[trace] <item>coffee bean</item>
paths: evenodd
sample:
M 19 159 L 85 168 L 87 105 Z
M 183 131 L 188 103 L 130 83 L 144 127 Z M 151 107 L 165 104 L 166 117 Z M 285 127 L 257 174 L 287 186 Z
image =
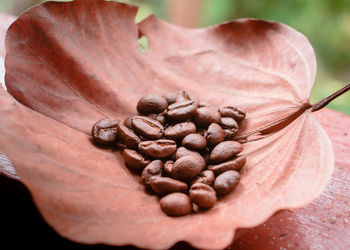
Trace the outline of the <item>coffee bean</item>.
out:
M 233 159 L 222 163 L 217 165 L 212 165 L 208 166 L 208 169 L 213 171 L 216 176 L 219 175 L 224 172 L 229 170 L 233 170 L 238 171 L 245 165 L 246 161 L 246 157 L 244 156 L 237 156 L 237 157 Z
M 201 135 L 196 133 L 192 133 L 184 137 L 184 138 L 182 141 L 182 145 L 188 148 L 189 149 L 196 150 L 200 150 L 205 148 L 207 144 L 207 142 L 205 138 Z
M 231 106 L 225 106 L 227 107 L 220 108 L 220 113 L 222 117 L 230 117 L 236 120 L 238 123 L 245 119 L 246 113 L 241 109 L 237 107 Z
M 239 129 L 239 127 L 237 123 L 233 118 L 227 117 L 223 117 L 221 118 L 221 122 L 220 124 L 223 129 L 225 136 L 225 140 L 230 140 L 234 139 L 235 135 L 238 133 Z
M 163 125 L 165 124 L 165 118 L 163 113 L 158 114 L 152 113 L 153 114 L 149 114 L 146 116 L 150 118 L 158 121 Z
M 189 193 L 190 198 L 192 201 L 194 203 L 200 207 L 203 208 L 210 208 L 214 206 L 217 200 L 216 193 L 214 189 L 208 185 L 203 183 L 196 183 L 191 186 Z
M 190 150 L 184 147 L 179 147 L 176 152 L 175 155 L 175 160 L 176 160 L 184 156 L 189 155 L 194 155 L 196 157 L 201 157 L 203 158 L 200 153 L 196 152 L 197 151 Z
M 210 107 L 201 107 L 196 110 L 193 120 L 195 124 L 201 127 L 207 127 L 212 123 L 220 123 L 221 119 L 221 116 L 218 110 L 214 108 Z
M 165 175 L 169 176 L 173 170 L 172 170 L 174 163 L 174 161 L 170 160 L 169 160 L 165 162 L 163 168 Z
M 128 117 L 124 120 L 123 125 L 130 129 L 133 129 L 131 120 L 133 116 L 130 116 Z
M 180 216 L 188 214 L 192 211 L 192 204 L 190 199 L 186 194 L 180 193 L 172 193 L 165 196 L 160 200 L 160 206 L 164 213 L 171 216 Z
M 233 118 L 229 117 L 222 117 L 220 123 L 221 127 L 224 129 L 229 129 L 233 131 L 238 131 L 239 127 L 237 123 Z
M 145 166 L 147 166 L 150 162 L 150 161 L 146 159 L 140 154 L 137 151 L 129 149 L 124 149 L 122 155 L 127 166 L 133 170 L 139 171 L 143 170 Z
M 139 143 L 138 147 L 141 153 L 147 156 L 154 158 L 165 158 L 171 156 L 176 151 L 177 147 L 175 141 L 167 139 L 158 139 L 160 140 L 152 141 L 143 141 Z
M 164 131 L 163 126 L 160 122 L 145 116 L 134 116 L 132 119 L 132 123 L 134 131 L 138 134 L 147 139 L 155 140 L 161 138 L 163 134 Z
M 225 137 L 224 139 L 227 140 L 233 140 L 235 138 L 236 134 L 237 131 L 232 130 L 228 129 L 223 129 L 223 130 Z
M 159 201 L 162 209 L 167 215 L 176 216 L 188 214 L 193 210 L 198 212 L 200 208 L 210 208 L 214 206 L 217 200 L 217 195 L 222 195 L 231 192 L 238 184 L 241 178 L 238 172 L 246 162 L 246 157 L 238 154 L 243 150 L 243 146 L 238 142 L 234 140 L 239 130 L 238 123 L 245 118 L 245 112 L 233 106 L 227 106 L 220 109 L 207 103 L 200 102 L 197 96 L 190 91 L 181 91 L 177 93 L 168 93 L 162 96 L 152 94 L 142 97 L 137 104 L 139 115 L 126 118 L 122 124 L 115 120 L 100 121 L 94 125 L 92 131 L 93 139 L 97 142 L 104 132 L 101 144 L 108 144 L 113 143 L 116 149 L 121 150 L 126 166 L 132 170 L 141 172 L 141 180 L 145 187 L 152 190 L 157 194 L 164 197 Z M 93 132 L 97 127 L 100 129 L 99 134 Z M 112 128 L 108 126 L 108 122 L 112 124 Z
M 190 91 L 180 91 L 176 97 L 176 102 L 180 103 L 181 102 L 190 101 L 194 101 L 196 104 L 197 107 L 199 103 L 199 98 L 194 93 Z
M 172 104 L 176 102 L 176 98 L 178 94 L 179 93 L 174 92 L 170 92 L 163 95 L 163 96 L 167 101 L 168 105 Z
M 197 132 L 196 131 L 196 127 L 194 123 L 190 122 L 182 122 L 184 123 L 179 123 L 169 127 L 166 129 L 165 129 L 164 133 L 165 137 L 176 141 L 182 140 L 186 135 Z
M 118 138 L 117 125 L 118 127 L 119 121 L 120 120 L 109 118 L 104 118 L 95 123 L 92 128 L 91 133 L 92 136 L 94 141 L 99 144 L 104 145 L 110 145 L 114 143 Z
M 174 178 L 179 180 L 188 181 L 195 177 L 196 175 L 200 173 L 203 168 L 205 167 L 205 163 L 204 159 L 200 156 L 200 157 L 193 155 L 188 155 L 182 157 L 175 161 L 175 162 L 173 166 L 172 171 L 169 175 Z
M 155 160 L 151 162 L 143 169 L 141 176 L 141 179 L 143 183 L 146 187 L 150 187 L 150 178 L 154 176 L 160 176 L 162 175 L 163 167 L 163 162 L 160 160 Z
M 130 148 L 137 148 L 139 143 L 141 142 L 141 140 L 132 130 L 125 126 L 121 124 L 118 125 L 119 142 L 125 145 Z
M 167 108 L 168 104 L 165 98 L 162 97 L 154 94 L 150 94 L 145 96 L 144 96 L 138 101 L 137 106 L 137 111 L 141 114 L 146 115 L 152 113 L 160 113 L 164 111 Z
M 213 171 L 209 170 L 205 170 L 201 172 L 192 180 L 191 185 L 195 184 L 196 183 L 203 183 L 211 186 L 214 182 L 215 178 Z
M 217 193 L 217 194 L 222 195 L 230 193 L 239 183 L 240 179 L 240 174 L 237 172 L 233 170 L 230 170 L 223 173 L 216 177 L 214 184 L 214 188 Z
M 176 160 L 184 156 L 193 154 L 200 155 L 198 152 L 190 150 L 184 147 L 178 147 L 176 152 L 175 155 L 175 160 Z
M 242 151 L 243 149 L 242 145 L 239 143 L 235 141 L 225 141 L 220 143 L 216 146 L 214 148 L 211 152 L 210 157 L 210 161 L 215 164 L 216 163 L 220 163 L 225 161 L 231 158 Z
M 173 178 L 157 176 L 154 176 L 150 178 L 150 186 L 155 193 L 162 196 L 170 193 L 179 192 L 186 192 L 188 187 L 187 184 L 181 181 L 173 179 Z
M 170 105 L 169 105 L 167 110 L 165 114 L 166 118 L 170 121 L 175 121 L 179 122 L 188 120 L 189 119 L 194 115 L 198 105 L 196 102 L 192 101 L 186 101 L 182 102 L 177 102 Z
M 224 141 L 225 137 L 225 134 L 221 127 L 216 123 L 212 123 L 208 128 L 207 135 L 206 137 L 208 146 L 212 148 L 216 146 L 218 144 Z

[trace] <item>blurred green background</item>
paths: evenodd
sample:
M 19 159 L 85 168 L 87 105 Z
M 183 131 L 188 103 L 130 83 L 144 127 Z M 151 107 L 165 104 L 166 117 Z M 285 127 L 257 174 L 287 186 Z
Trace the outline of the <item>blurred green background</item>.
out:
M 204 27 L 242 17 L 253 17 L 263 19 L 275 20 L 289 25 L 304 34 L 310 41 L 316 53 L 318 68 L 316 80 L 312 93 L 311 100 L 312 103 L 316 102 L 336 91 L 350 82 L 350 0 L 295 0 L 291 1 L 269 0 L 251 0 L 247 1 L 243 0 L 123 0 L 119 2 L 131 3 L 140 7 L 136 22 L 153 13 L 163 19 L 181 25 L 189 27 Z M 43 1 L 33 0 L 0 0 L 0 12 L 10 13 L 18 15 L 27 8 Z M 331 103 L 328 107 L 350 115 L 350 91 Z

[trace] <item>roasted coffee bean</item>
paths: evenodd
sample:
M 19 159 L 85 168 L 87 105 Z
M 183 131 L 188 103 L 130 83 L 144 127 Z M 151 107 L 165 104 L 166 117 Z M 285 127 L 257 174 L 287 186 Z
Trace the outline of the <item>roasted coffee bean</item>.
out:
M 166 129 L 165 129 L 164 133 L 165 137 L 176 141 L 182 140 L 186 135 L 197 132 L 196 131 L 196 127 L 194 123 L 190 122 L 182 122 L 184 123 L 179 123 L 169 127 Z
M 176 98 L 178 94 L 179 93 L 174 92 L 170 92 L 163 95 L 163 96 L 167 101 L 168 105 L 170 105 L 176 102 Z
M 137 151 L 129 149 L 124 149 L 122 155 L 127 166 L 132 169 L 138 171 L 139 171 L 143 170 L 145 166 L 147 166 L 150 162 L 149 160 L 145 159 L 143 155 L 139 154 Z
M 141 179 L 143 183 L 146 187 L 150 187 L 150 178 L 154 176 L 161 176 L 163 171 L 163 162 L 160 160 L 155 160 L 151 162 L 143 169 L 141 176 Z
M 173 179 L 173 178 L 157 176 L 154 176 L 150 178 L 150 186 L 155 193 L 162 196 L 170 193 L 179 192 L 186 192 L 188 187 L 187 184 L 181 181 Z
M 175 161 L 166 161 L 164 165 L 164 171 L 165 175 L 169 176 L 173 176 L 174 171 L 175 173 L 174 166 Z M 196 152 L 195 151 L 192 157 L 198 159 L 198 165 L 202 167 L 200 168 L 204 168 L 205 167 L 205 163 L 203 157 L 199 154 Z M 213 177 L 214 178 L 215 178 L 214 174 Z M 214 182 L 214 179 L 213 180 Z
M 160 206 L 164 213 L 171 216 L 180 216 L 185 215 L 191 213 L 192 209 L 192 204 L 190 199 L 186 194 L 180 193 L 172 193 L 165 196 L 160 200 Z
M 160 140 L 152 141 L 143 141 L 139 143 L 138 147 L 141 153 L 147 156 L 154 158 L 163 158 L 161 159 L 171 156 L 176 151 L 177 147 L 176 143 L 174 141 L 166 139 L 158 139 Z
M 132 130 L 125 126 L 121 124 L 118 125 L 119 142 L 125 145 L 130 148 L 137 148 L 139 143 L 141 142 L 141 140 Z
M 144 96 L 138 101 L 137 106 L 137 111 L 141 114 L 146 115 L 152 113 L 160 113 L 164 111 L 167 108 L 168 104 L 165 98 L 162 97 L 154 94 L 150 94 L 145 96 Z
M 220 163 L 225 161 L 231 158 L 242 151 L 243 149 L 242 145 L 239 143 L 235 141 L 225 141 L 220 143 L 216 146 L 214 148 L 211 152 L 210 157 L 210 161 L 215 164 L 216 163 Z
M 150 118 L 158 121 L 163 125 L 165 124 L 165 118 L 163 113 L 158 114 L 152 113 L 153 114 L 149 114 L 146 116 Z
M 235 136 L 239 130 L 239 127 L 237 123 L 233 118 L 227 117 L 223 117 L 221 118 L 221 122 L 220 124 L 223 129 L 225 136 L 225 140 L 230 140 L 234 139 Z
M 237 107 L 231 106 L 225 106 L 227 107 L 220 108 L 220 113 L 222 117 L 230 117 L 236 120 L 238 123 L 245 119 L 246 113 L 241 109 Z
M 218 195 L 222 195 L 230 193 L 239 183 L 240 179 L 240 174 L 237 172 L 233 170 L 230 170 L 223 173 L 216 177 L 214 184 L 214 188 Z
M 202 127 L 207 127 L 212 123 L 220 123 L 221 119 L 221 116 L 218 110 L 214 108 L 210 107 L 202 107 L 197 109 L 193 118 L 194 123 L 199 126 Z
M 232 130 L 228 129 L 223 129 L 223 130 L 225 137 L 224 139 L 227 141 L 228 140 L 233 140 L 235 138 L 236 134 L 237 131 Z
M 205 167 L 205 163 L 204 159 L 200 156 L 191 155 L 187 155 L 182 157 L 175 161 L 171 173 L 169 173 L 170 176 L 176 179 L 182 180 L 184 181 L 188 181 L 195 177 L 196 175 L 200 173 L 203 168 Z
M 211 186 L 214 182 L 215 178 L 213 171 L 209 170 L 205 170 L 201 172 L 192 180 L 191 185 L 195 184 L 196 183 L 203 183 Z
M 133 116 L 130 116 L 128 117 L 124 120 L 123 125 L 130 129 L 133 129 L 131 120 Z
M 91 133 L 93 140 L 97 143 L 101 145 L 110 145 L 114 143 L 118 138 L 117 125 L 118 127 L 119 121 L 120 120 L 109 118 L 104 118 L 95 123 L 92 128 Z
M 225 137 L 225 134 L 221 127 L 216 123 L 212 123 L 208 128 L 206 139 L 207 139 L 207 145 L 212 148 L 216 146 L 218 144 L 224 141 Z
M 199 104 L 193 101 L 185 101 L 183 102 L 177 102 L 170 105 L 169 105 L 167 110 L 165 114 L 167 119 L 170 121 L 175 121 L 179 122 L 188 120 L 189 119 L 194 115 L 198 105 Z
M 205 138 L 201 135 L 196 133 L 192 133 L 184 137 L 184 138 L 182 141 L 182 146 L 184 146 L 189 149 L 196 150 L 200 150 L 205 148 L 207 144 L 207 142 Z
M 149 118 L 145 116 L 134 116 L 132 119 L 132 123 L 134 131 L 138 134 L 147 139 L 155 140 L 161 138 L 163 134 L 164 131 L 163 126 L 159 121 Z
M 198 107 L 199 102 L 199 98 L 194 93 L 190 91 L 180 91 L 176 97 L 176 102 L 180 103 L 181 102 L 190 101 L 194 101 Z
M 233 170 L 238 171 L 245 165 L 246 161 L 246 157 L 242 155 L 243 156 L 237 156 L 237 157 L 233 159 L 222 163 L 217 165 L 212 165 L 208 166 L 208 170 L 212 170 L 216 176 L 219 175 L 224 172 L 229 170 Z
M 233 131 L 238 131 L 239 127 L 237 123 L 233 118 L 229 117 L 222 117 L 220 123 L 221 127 L 224 129 L 229 129 Z
M 199 206 L 201 208 L 210 208 L 214 206 L 217 200 L 216 193 L 214 189 L 208 185 L 203 183 L 196 183 L 191 186 L 189 193 L 190 198 L 192 202 Z
M 121 123 L 115 122 L 115 128 L 102 127 L 102 132 L 111 133 L 115 135 L 114 139 L 103 139 L 102 144 L 113 143 L 116 148 L 121 150 L 127 167 L 141 173 L 141 180 L 145 187 L 164 197 L 160 201 L 161 208 L 167 215 L 176 216 L 188 214 L 193 210 L 197 211 L 201 208 L 210 208 L 214 206 L 217 200 L 217 195 L 222 195 L 231 192 L 238 184 L 241 178 L 238 172 L 246 162 L 245 156 L 237 155 L 243 150 L 243 146 L 237 141 L 226 141 L 235 139 L 239 129 L 238 123 L 245 118 L 245 112 L 233 106 L 227 106 L 220 109 L 207 103 L 200 102 L 197 96 L 189 91 L 181 91 L 177 93 L 168 93 L 162 96 L 154 95 L 148 95 L 141 98 L 137 105 L 139 115 L 127 118 Z M 93 134 L 94 127 L 92 133 L 94 140 L 98 141 Z M 188 193 L 189 197 L 183 193 Z
M 163 168 L 164 172 L 166 176 L 169 176 L 169 172 L 170 173 L 172 172 L 173 164 L 174 166 L 174 161 L 170 160 L 169 160 L 165 162 Z
M 190 150 L 184 147 L 179 147 L 176 152 L 175 155 L 175 160 L 177 160 L 182 157 L 190 155 L 190 156 L 197 157 L 200 159 L 201 164 L 203 164 L 205 168 L 206 163 L 205 159 L 203 157 L 200 153 L 196 151 Z
M 197 151 L 190 150 L 184 147 L 179 147 L 176 152 L 175 155 L 175 160 L 176 160 L 184 156 L 189 155 L 193 155 L 198 157 L 202 157 L 203 158 L 200 153 L 196 152 Z

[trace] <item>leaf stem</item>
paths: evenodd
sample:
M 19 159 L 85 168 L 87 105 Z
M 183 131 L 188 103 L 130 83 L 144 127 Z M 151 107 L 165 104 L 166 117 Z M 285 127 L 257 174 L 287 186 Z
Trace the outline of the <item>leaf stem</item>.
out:
M 312 105 L 311 110 L 311 112 L 314 112 L 319 110 L 326 106 L 329 103 L 341 95 L 350 90 L 350 84 L 347 84 L 346 86 L 341 89 L 337 91 L 331 95 Z

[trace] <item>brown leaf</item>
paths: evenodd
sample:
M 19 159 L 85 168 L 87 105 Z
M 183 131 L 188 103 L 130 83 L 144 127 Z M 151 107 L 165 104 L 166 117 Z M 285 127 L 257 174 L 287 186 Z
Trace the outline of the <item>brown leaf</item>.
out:
M 231 243 L 236 228 L 254 226 L 261 223 L 277 210 L 302 206 L 316 198 L 328 181 L 333 168 L 333 152 L 329 139 L 310 111 L 308 101 L 316 70 L 315 57 L 311 46 L 303 35 L 283 24 L 263 20 L 243 19 L 209 28 L 190 30 L 174 26 L 151 16 L 139 24 L 134 23 L 137 8 L 123 4 L 98 0 L 79 0 L 65 3 L 47 2 L 31 9 L 18 18 L 7 32 L 6 83 L 9 91 L 24 107 L 2 90 L 0 97 L 0 148 L 13 162 L 23 183 L 28 187 L 40 211 L 49 224 L 60 234 L 75 241 L 86 243 L 101 242 L 114 245 L 130 244 L 146 248 L 166 248 L 181 240 L 200 248 L 222 248 Z M 163 93 L 182 89 L 192 90 L 205 102 L 219 106 L 235 104 L 246 109 L 248 116 L 239 135 L 249 141 L 243 146 L 248 161 L 243 170 L 241 182 L 235 191 L 221 200 L 209 211 L 178 218 L 169 217 L 162 213 L 156 197 L 145 193 L 138 176 L 133 175 L 125 166 L 120 153 L 96 148 L 91 142 L 89 132 L 93 123 L 105 116 L 123 118 L 134 113 L 137 100 L 147 93 Z M 138 53 L 138 38 L 141 34 L 148 38 L 151 49 Z

